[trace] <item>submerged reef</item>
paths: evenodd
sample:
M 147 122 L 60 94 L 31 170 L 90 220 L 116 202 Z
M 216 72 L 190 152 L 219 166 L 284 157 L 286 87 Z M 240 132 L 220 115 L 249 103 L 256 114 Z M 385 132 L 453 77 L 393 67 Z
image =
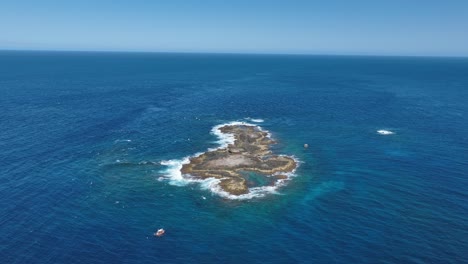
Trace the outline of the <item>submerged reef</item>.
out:
M 233 142 L 224 147 L 205 152 L 195 157 L 190 158 L 189 163 L 183 165 L 181 169 L 181 173 L 190 175 L 197 179 L 203 179 L 214 178 L 219 180 L 219 186 L 226 192 L 232 195 L 240 195 L 249 193 L 249 187 L 253 184 L 248 180 L 253 174 L 268 178 L 272 186 L 288 178 L 288 174 L 294 171 L 297 166 L 297 162 L 291 157 L 283 155 L 274 155 L 269 147 L 276 142 L 267 133 L 257 126 L 242 124 L 235 125 L 226 125 L 216 128 L 222 134 L 233 137 Z

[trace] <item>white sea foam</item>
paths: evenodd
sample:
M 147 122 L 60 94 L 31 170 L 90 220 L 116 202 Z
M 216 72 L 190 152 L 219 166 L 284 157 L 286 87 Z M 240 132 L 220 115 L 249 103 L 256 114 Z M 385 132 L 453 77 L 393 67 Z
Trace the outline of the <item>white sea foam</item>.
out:
M 264 186 L 249 188 L 249 192 L 245 194 L 237 195 L 233 195 L 223 190 L 219 184 L 222 179 L 209 178 L 201 180 L 194 179 L 193 181 L 199 183 L 202 189 L 209 190 L 213 193 L 227 199 L 236 200 L 243 200 L 261 197 L 263 197 L 268 194 L 277 194 L 277 188 L 281 185 L 277 184 L 273 186 Z
M 377 130 L 377 133 L 381 135 L 390 135 L 394 134 L 394 132 L 389 130 Z
M 160 164 L 167 167 L 166 169 L 162 171 L 164 175 L 169 181 L 169 183 L 173 185 L 182 186 L 186 185 L 192 181 L 188 178 L 183 176 L 181 170 L 184 164 L 186 164 L 190 163 L 190 158 L 198 156 L 202 154 L 203 153 L 198 153 L 192 156 L 183 157 L 185 158 L 179 160 L 175 159 L 171 160 L 164 160 L 160 162 Z
M 133 140 L 127 139 L 118 139 L 114 141 L 115 143 L 122 142 L 130 142 Z
M 160 162 L 161 165 L 167 166 L 167 168 L 163 171 L 164 175 L 168 180 L 169 178 L 169 183 L 173 185 L 182 186 L 183 186 L 189 183 L 183 178 L 181 171 L 182 166 L 189 163 L 189 159 L 188 157 L 181 160 L 165 160 Z
M 202 189 L 210 190 L 213 193 L 227 199 L 238 200 L 243 200 L 261 197 L 263 197 L 268 194 L 278 194 L 277 189 L 293 177 L 296 176 L 295 172 L 297 168 L 293 171 L 288 173 L 278 173 L 268 176 L 284 175 L 288 178 L 284 179 L 278 179 L 273 186 L 262 186 L 249 188 L 249 192 L 241 195 L 233 195 L 223 190 L 219 184 L 221 179 L 210 178 L 204 179 L 198 179 L 191 176 L 182 174 L 181 170 L 184 164 L 190 164 L 190 158 L 196 157 L 204 153 L 196 153 L 195 155 L 189 156 L 179 160 L 176 159 L 172 160 L 164 160 L 159 163 L 167 168 L 161 172 L 163 172 L 164 177 L 168 179 L 170 184 L 178 186 L 184 186 L 191 183 L 198 183 Z M 260 130 L 268 133 L 268 137 L 272 135 L 268 132 L 256 125 L 245 122 L 237 121 L 232 122 L 221 124 L 214 127 L 211 131 L 211 133 L 218 137 L 218 142 L 219 146 L 215 148 L 209 148 L 208 151 L 212 151 L 217 149 L 226 148 L 229 144 L 233 144 L 235 139 L 234 134 L 222 133 L 219 128 L 229 125 L 239 125 L 252 126 L 256 127 Z M 297 165 L 299 166 L 300 162 L 295 156 L 291 157 L 295 160 Z
M 235 138 L 233 134 L 227 133 L 222 133 L 220 129 L 221 127 L 228 126 L 232 126 L 241 125 L 248 126 L 257 127 L 260 131 L 267 132 L 268 136 L 271 137 L 271 135 L 268 131 L 264 130 L 256 124 L 252 124 L 247 122 L 239 121 L 232 121 L 234 122 L 222 123 L 224 124 L 217 125 L 212 128 L 211 133 L 217 137 L 219 139 L 215 142 L 219 144 L 219 146 L 215 148 L 209 148 L 208 151 L 212 151 L 218 149 L 226 148 L 229 144 L 233 144 L 235 140 Z
M 265 120 L 261 119 L 252 118 L 249 117 L 244 119 L 257 123 L 263 123 L 264 121 Z

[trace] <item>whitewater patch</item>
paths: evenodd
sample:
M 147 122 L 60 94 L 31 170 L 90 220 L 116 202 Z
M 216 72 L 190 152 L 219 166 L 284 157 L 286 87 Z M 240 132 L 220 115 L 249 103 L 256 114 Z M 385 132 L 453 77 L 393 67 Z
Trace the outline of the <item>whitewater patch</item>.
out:
M 202 154 L 203 153 L 197 153 L 196 155 L 184 157 L 183 159 L 177 160 L 178 159 L 170 160 L 164 160 L 160 162 L 160 164 L 167 167 L 167 168 L 162 171 L 164 177 L 168 179 L 170 184 L 178 186 L 184 186 L 194 181 L 188 177 L 184 177 L 181 172 L 182 167 L 185 163 L 186 164 L 190 163 L 190 158 L 195 157 L 196 157 Z
M 267 177 L 271 177 L 279 175 L 284 175 L 288 178 L 277 180 L 274 185 L 266 186 L 253 187 L 249 188 L 249 192 L 245 194 L 237 195 L 233 195 L 223 190 L 219 184 L 222 179 L 209 178 L 204 180 L 193 180 L 200 183 L 202 189 L 209 190 L 213 193 L 227 199 L 234 200 L 246 200 L 254 198 L 259 198 L 264 197 L 270 194 L 274 194 L 279 195 L 278 189 L 286 184 L 293 177 L 297 176 L 296 172 L 297 168 L 301 162 L 295 157 L 292 157 L 298 165 L 292 172 L 286 173 L 276 173 L 272 175 L 268 175 Z
M 377 133 L 381 135 L 389 135 L 396 134 L 392 131 L 388 130 L 383 130 L 383 129 L 381 130 L 377 130 Z
M 113 142 L 115 143 L 126 142 L 130 142 L 133 140 L 127 139 L 118 139 Z
M 257 123 L 263 123 L 264 121 L 263 119 L 259 119 L 247 117 L 247 118 L 244 119 L 246 120 Z
M 272 137 L 269 131 L 263 129 L 257 125 L 241 121 L 234 121 L 232 122 L 225 123 L 218 125 L 214 126 L 211 130 L 211 134 L 215 135 L 218 139 L 215 143 L 219 144 L 219 146 L 215 148 L 209 148 L 208 151 L 210 151 L 224 148 L 228 147 L 229 144 L 233 144 L 235 140 L 235 138 L 233 134 L 221 132 L 220 128 L 226 126 L 236 126 L 240 125 L 256 127 L 259 130 L 267 133 L 268 137 Z
M 294 156 L 290 157 L 296 161 L 297 167 L 292 172 L 286 173 L 276 173 L 266 177 L 273 177 L 279 175 L 283 175 L 287 178 L 277 180 L 274 185 L 253 187 L 249 188 L 249 193 L 238 195 L 233 195 L 223 190 L 219 184 L 222 179 L 211 178 L 203 179 L 198 179 L 186 174 L 182 174 L 181 170 L 184 164 L 190 164 L 190 159 L 201 155 L 204 153 L 197 153 L 180 159 L 164 160 L 159 162 L 162 165 L 167 167 L 161 171 L 163 176 L 158 178 L 159 181 L 164 180 L 168 180 L 169 184 L 176 186 L 185 186 L 191 184 L 198 184 L 201 189 L 210 191 L 214 194 L 227 199 L 236 200 L 244 200 L 263 197 L 269 194 L 279 194 L 278 188 L 285 185 L 287 181 L 296 176 L 295 172 L 301 162 Z M 234 121 L 214 126 L 211 130 L 211 134 L 215 135 L 218 139 L 216 142 L 219 146 L 215 148 L 208 148 L 209 151 L 225 148 L 230 144 L 234 144 L 235 138 L 233 134 L 225 133 L 220 132 L 220 128 L 229 125 L 236 125 L 253 126 L 264 132 L 268 133 L 268 136 L 271 136 L 269 132 L 254 124 L 240 121 Z M 278 155 L 282 157 L 287 155 Z
M 292 177 L 296 176 L 295 172 L 289 173 L 282 173 L 288 178 L 277 180 L 274 185 L 253 187 L 249 188 L 249 192 L 245 194 L 237 195 L 233 195 L 223 190 L 219 184 L 222 179 L 208 178 L 203 180 L 193 179 L 191 180 L 200 184 L 201 189 L 208 190 L 217 195 L 223 198 L 234 200 L 248 200 L 248 199 L 264 197 L 270 194 L 275 194 L 279 195 L 278 189 L 286 184 Z M 274 176 L 273 174 L 269 177 Z

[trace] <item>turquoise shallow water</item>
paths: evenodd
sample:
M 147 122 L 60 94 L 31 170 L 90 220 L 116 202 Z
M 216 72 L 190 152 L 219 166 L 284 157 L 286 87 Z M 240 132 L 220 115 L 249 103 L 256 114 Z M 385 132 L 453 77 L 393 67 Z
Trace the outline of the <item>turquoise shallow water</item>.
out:
M 453 58 L 353 57 L 120 53 L 0 52 L 0 258 L 3 263 L 221 263 L 461 263 L 466 262 L 468 230 L 467 162 L 468 144 L 468 60 Z M 214 126 L 231 121 L 242 121 L 249 117 L 265 120 L 258 125 L 271 132 L 278 143 L 274 148 L 276 152 L 296 156 L 302 162 L 293 179 L 276 194 L 240 201 L 224 199 L 197 184 L 177 186 L 164 176 L 167 169 L 160 161 L 177 160 L 216 146 L 217 137 L 209 133 Z M 163 238 L 153 238 L 153 231 L 163 226 L 167 232 Z M 376 131 L 382 129 L 393 131 L 394 135 L 380 136 Z

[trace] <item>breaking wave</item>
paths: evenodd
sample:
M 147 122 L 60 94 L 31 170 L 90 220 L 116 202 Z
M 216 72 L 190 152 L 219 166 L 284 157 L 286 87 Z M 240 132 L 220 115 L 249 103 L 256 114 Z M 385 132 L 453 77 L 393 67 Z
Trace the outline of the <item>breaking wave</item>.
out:
M 249 117 L 244 119 L 248 120 L 252 122 L 259 123 L 263 123 L 264 121 L 265 120 L 261 119 L 252 118 Z
M 395 133 L 395 132 L 389 130 L 385 130 L 383 129 L 381 130 L 377 130 L 377 133 L 381 135 L 391 135 Z

